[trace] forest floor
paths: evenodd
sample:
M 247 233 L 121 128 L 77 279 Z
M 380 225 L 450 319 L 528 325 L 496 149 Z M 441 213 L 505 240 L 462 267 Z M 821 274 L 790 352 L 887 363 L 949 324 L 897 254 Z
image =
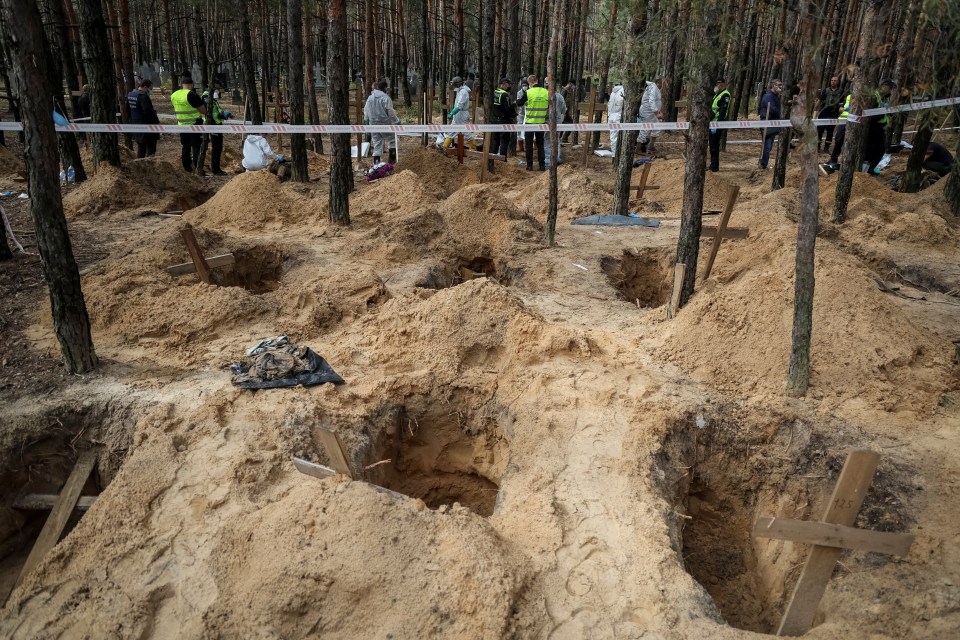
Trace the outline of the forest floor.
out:
M 955 348 L 960 338 L 960 224 L 946 213 L 941 183 L 916 195 L 894 193 L 879 180 L 858 173 L 846 224 L 830 223 L 835 177 L 821 179 L 821 226 L 817 247 L 811 389 L 803 400 L 784 394 L 791 333 L 798 171 L 791 167 L 786 190 L 770 192 L 771 173 L 755 169 L 758 144 L 730 145 L 718 174 L 707 174 L 705 208 L 719 209 L 731 184 L 741 188 L 730 225 L 749 228 L 749 238 L 722 243 L 713 272 L 673 320 L 665 319 L 683 194 L 683 146 L 662 144 L 649 181 L 660 186 L 632 207 L 661 221 L 659 228 L 572 226 L 573 219 L 611 210 L 614 178 L 610 162 L 564 146 L 556 248 L 543 245 L 549 175 L 504 162 L 483 185 L 475 157 L 462 164 L 404 138 L 395 175 L 367 185 L 359 175 L 348 228 L 327 223 L 326 159 L 311 155 L 312 183 L 280 183 L 266 171 L 200 179 L 181 174 L 177 139 L 167 136 L 157 157 L 102 169 L 85 184 L 65 188 L 64 200 L 101 367 L 89 376 L 63 375 L 37 256 L 21 256 L 1 266 L 0 597 L 10 591 L 46 515 L 11 508 L 21 493 L 57 493 L 82 449 L 98 446 L 99 464 L 83 493 L 99 497 L 0 610 L 2 637 L 173 637 L 743 638 L 774 632 L 810 547 L 750 536 L 757 516 L 820 519 L 848 450 L 869 447 L 883 456 L 856 526 L 917 535 L 907 557 L 845 551 L 823 598 L 811 638 L 946 638 L 960 629 L 960 379 Z M 261 338 L 285 334 L 325 357 L 347 384 L 251 392 L 232 386 L 228 366 Z M 292 455 L 329 465 L 316 431 L 321 425 L 338 428 L 358 480 L 309 478 L 293 468 Z M 217 286 L 164 270 L 189 258 L 178 229 L 190 222 L 207 256 L 233 252 L 237 265 L 215 270 Z M 26 200 L 0 199 L 27 251 L 37 251 Z M 238 166 L 238 138 L 227 138 L 226 171 Z M 14 171 L 18 158 L 0 155 L 0 173 Z M 11 174 L 0 187 L 24 190 Z M 410 497 L 378 493 L 372 482 Z M 183 219 L 156 215 L 185 209 Z

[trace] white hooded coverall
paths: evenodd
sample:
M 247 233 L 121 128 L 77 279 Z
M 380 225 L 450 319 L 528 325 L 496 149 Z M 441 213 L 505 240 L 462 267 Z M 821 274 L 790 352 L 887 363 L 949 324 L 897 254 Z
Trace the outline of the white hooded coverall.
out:
M 364 118 L 372 125 L 392 125 L 397 123 L 398 118 L 391 99 L 385 92 L 375 88 L 367 99 L 364 109 Z M 390 149 L 396 148 L 396 138 L 394 134 L 386 133 L 371 133 L 371 141 L 374 157 L 382 157 L 385 141 Z
M 662 110 L 662 100 L 661 91 L 654 82 L 646 81 L 646 87 L 642 97 L 638 121 L 644 123 L 657 123 L 660 119 L 655 115 Z M 639 130 L 638 143 L 645 143 L 651 138 L 659 136 L 659 130 Z
M 607 106 L 608 122 L 613 122 L 620 123 L 624 106 L 624 94 L 622 85 L 616 85 L 612 91 Z M 610 149 L 616 155 L 619 131 L 610 131 Z

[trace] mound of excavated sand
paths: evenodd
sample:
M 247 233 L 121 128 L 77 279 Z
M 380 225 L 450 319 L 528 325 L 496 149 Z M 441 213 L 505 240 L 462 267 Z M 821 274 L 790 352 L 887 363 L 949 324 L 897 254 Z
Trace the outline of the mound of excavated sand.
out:
M 437 150 L 426 147 L 418 147 L 413 151 L 402 155 L 395 166 L 398 172 L 409 170 L 416 174 L 420 178 L 428 193 L 437 199 L 443 199 L 464 186 L 476 183 L 479 179 L 479 170 L 466 169 L 464 165 L 459 165 L 457 158 L 447 157 Z
M 436 198 L 431 194 L 417 174 L 410 170 L 402 170 L 387 177 L 379 179 L 353 197 L 350 203 L 351 221 L 366 222 L 380 221 L 383 215 L 411 211 L 421 206 L 429 205 L 436 202 Z
M 557 217 L 559 222 L 569 222 L 575 219 L 599 213 L 608 213 L 612 211 L 613 197 L 606 188 L 584 173 L 562 163 L 558 168 L 558 208 Z M 528 212 L 540 220 L 545 220 L 549 210 L 549 172 L 537 172 L 537 177 L 520 191 L 517 201 L 525 206 Z
M 290 183 L 283 183 L 274 175 L 267 171 L 244 172 L 234 177 L 203 205 L 186 213 L 184 218 L 193 224 L 222 231 L 239 231 L 278 230 L 290 225 L 311 225 L 326 221 L 326 192 L 313 192 Z
M 0 175 L 4 175 L 13 174 L 24 170 L 24 163 L 22 159 L 15 154 L 4 145 L 0 145 Z
M 445 200 L 391 217 L 388 224 L 381 225 L 365 236 L 355 247 L 356 253 L 376 259 L 400 261 L 424 257 L 462 258 L 502 256 L 539 245 L 543 237 L 543 224 L 514 207 L 495 184 L 475 184 L 459 190 Z
M 180 210 L 194 206 L 209 197 L 210 191 L 200 178 L 184 173 L 181 169 L 166 161 L 148 158 L 123 163 L 119 168 L 104 164 L 99 167 L 96 173 L 68 193 L 64 198 L 64 210 L 69 217 L 78 217 L 139 209 L 150 209 L 157 212 Z
M 710 281 L 697 292 L 675 320 L 665 325 L 665 343 L 659 354 L 695 376 L 729 392 L 749 395 L 782 393 L 789 360 L 792 323 L 796 230 L 777 214 L 762 210 L 767 203 L 774 209 L 780 205 L 764 201 L 778 198 L 772 193 L 749 212 L 739 212 L 736 223 L 749 225 L 752 234 L 748 240 L 723 243 Z M 894 298 L 878 290 L 873 275 L 854 258 L 828 241 L 819 241 L 816 250 L 816 282 L 813 325 L 811 392 L 831 403 L 851 402 L 926 415 L 936 410 L 938 399 L 951 382 L 951 344 L 917 325 Z

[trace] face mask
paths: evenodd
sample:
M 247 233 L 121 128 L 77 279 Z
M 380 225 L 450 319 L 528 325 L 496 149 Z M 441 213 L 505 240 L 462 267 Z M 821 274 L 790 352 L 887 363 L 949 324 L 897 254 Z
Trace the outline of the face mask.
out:
M 218 100 L 220 96 L 220 94 L 218 90 L 215 90 L 213 94 L 213 98 L 216 100 Z
M 717 85 L 715 85 L 714 90 L 715 93 L 718 93 L 719 91 L 719 86 Z

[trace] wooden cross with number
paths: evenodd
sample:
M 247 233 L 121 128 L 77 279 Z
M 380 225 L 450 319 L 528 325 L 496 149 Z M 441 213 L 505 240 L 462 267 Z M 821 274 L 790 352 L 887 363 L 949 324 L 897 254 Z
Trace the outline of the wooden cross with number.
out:
M 799 636 L 811 628 L 820 601 L 843 549 L 855 549 L 903 556 L 907 553 L 915 537 L 907 534 L 881 533 L 852 527 L 871 483 L 880 458 L 878 453 L 866 450 L 854 450 L 849 453 L 826 511 L 820 522 L 759 517 L 752 532 L 755 537 L 774 538 L 813 545 L 777 632 L 781 636 Z

